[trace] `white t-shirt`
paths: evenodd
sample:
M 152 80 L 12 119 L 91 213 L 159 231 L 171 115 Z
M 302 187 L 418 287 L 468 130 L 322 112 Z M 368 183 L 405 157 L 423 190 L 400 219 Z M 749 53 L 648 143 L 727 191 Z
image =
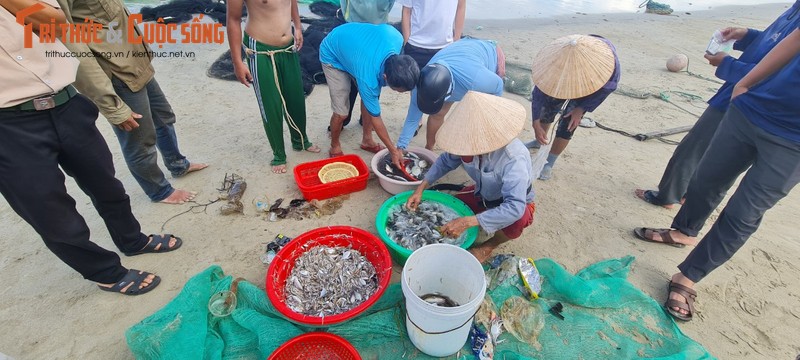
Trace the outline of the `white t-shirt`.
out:
M 430 49 L 440 49 L 453 42 L 453 35 L 455 18 L 459 0 L 397 0 L 396 2 L 404 7 L 412 9 L 410 34 L 408 42 L 414 46 Z

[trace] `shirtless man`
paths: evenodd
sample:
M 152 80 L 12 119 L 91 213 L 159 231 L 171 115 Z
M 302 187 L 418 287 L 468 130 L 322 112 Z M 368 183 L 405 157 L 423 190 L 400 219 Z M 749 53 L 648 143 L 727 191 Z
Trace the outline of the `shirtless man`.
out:
M 271 162 L 273 173 L 286 173 L 287 170 L 283 136 L 283 119 L 288 123 L 293 150 L 319 153 L 321 149 L 310 142 L 306 134 L 306 114 L 298 53 L 303 44 L 302 29 L 296 0 L 228 0 L 227 5 L 227 32 L 235 73 L 239 81 L 249 88 L 252 82 L 259 104 L 264 128 L 274 156 Z M 247 6 L 248 13 L 244 36 L 241 28 L 243 4 Z M 238 44 L 243 44 L 246 52 L 247 64 L 242 60 L 243 47 Z

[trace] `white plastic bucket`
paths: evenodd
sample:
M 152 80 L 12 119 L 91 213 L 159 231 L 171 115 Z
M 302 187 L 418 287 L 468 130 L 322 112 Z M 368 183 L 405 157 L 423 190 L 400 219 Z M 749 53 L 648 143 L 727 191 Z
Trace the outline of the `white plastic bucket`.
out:
M 473 255 L 459 247 L 447 244 L 435 244 L 425 246 L 413 252 L 406 262 L 402 271 L 401 286 L 406 302 L 406 325 L 410 340 L 421 351 L 429 355 L 439 357 L 452 355 L 459 351 L 467 340 L 474 317 L 485 295 L 486 287 L 484 272 L 481 265 Z M 460 305 L 455 307 L 440 307 L 426 302 L 419 297 L 432 293 L 439 293 L 447 296 Z
M 382 188 L 391 194 L 395 195 L 410 190 L 415 190 L 422 181 L 408 182 L 395 180 L 383 175 L 380 171 L 378 167 L 385 166 L 382 160 L 388 153 L 388 149 L 383 149 L 374 155 L 371 161 L 371 166 L 372 170 L 376 175 Z M 407 150 L 416 154 L 421 158 L 427 161 L 431 167 L 438 157 L 434 152 L 421 147 L 409 146 Z

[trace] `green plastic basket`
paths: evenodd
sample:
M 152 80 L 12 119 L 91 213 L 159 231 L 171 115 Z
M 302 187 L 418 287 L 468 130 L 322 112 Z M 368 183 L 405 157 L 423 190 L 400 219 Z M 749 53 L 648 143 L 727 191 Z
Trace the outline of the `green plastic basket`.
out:
M 376 219 L 376 227 L 380 238 L 387 246 L 392 257 L 398 264 L 403 265 L 411 254 L 411 250 L 407 249 L 391 240 L 386 231 L 386 224 L 388 220 L 390 210 L 396 206 L 403 206 L 414 191 L 407 191 L 398 194 L 386 200 L 379 210 Z M 440 203 L 454 210 L 460 216 L 474 216 L 473 211 L 462 201 L 451 195 L 435 191 L 431 191 L 425 190 L 422 196 L 422 201 L 432 201 Z M 477 238 L 479 227 L 471 227 L 466 232 L 465 239 L 461 246 L 462 248 L 467 249 L 474 243 Z

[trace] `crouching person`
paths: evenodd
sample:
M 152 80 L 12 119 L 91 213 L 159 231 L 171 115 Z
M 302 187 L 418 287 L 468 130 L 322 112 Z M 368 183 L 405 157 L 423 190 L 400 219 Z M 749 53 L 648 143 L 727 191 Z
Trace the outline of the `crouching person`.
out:
M 524 125 L 526 114 L 524 107 L 514 101 L 497 96 L 470 91 L 443 124 L 436 136 L 436 143 L 445 151 L 434 163 L 422 182 L 408 200 L 406 207 L 414 211 L 420 203 L 423 191 L 431 184 L 461 165 L 475 184 L 464 189 L 464 193 L 456 196 L 465 203 L 478 215 L 458 218 L 442 226 L 443 236 L 457 237 L 471 227 L 478 226 L 488 233 L 495 233 L 488 241 L 468 250 L 481 262 L 485 262 L 499 245 L 521 236 L 524 229 L 532 223 L 535 209 L 530 152 L 517 137 Z

